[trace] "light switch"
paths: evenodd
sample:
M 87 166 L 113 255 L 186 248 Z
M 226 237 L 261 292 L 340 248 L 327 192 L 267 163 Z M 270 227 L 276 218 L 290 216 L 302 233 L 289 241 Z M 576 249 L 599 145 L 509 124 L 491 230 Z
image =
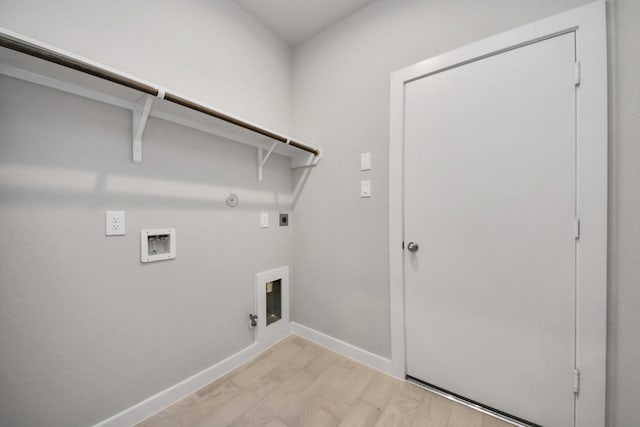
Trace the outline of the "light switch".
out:
M 125 211 L 106 211 L 105 220 L 105 232 L 106 236 L 119 235 L 126 235 L 126 230 Z
M 361 183 L 361 198 L 367 198 L 371 197 L 371 180 L 362 180 Z
M 269 217 L 268 212 L 261 212 L 260 215 L 260 227 L 263 228 L 268 228 L 269 226 Z
M 362 153 L 361 156 L 361 171 L 364 171 L 371 170 L 371 153 Z

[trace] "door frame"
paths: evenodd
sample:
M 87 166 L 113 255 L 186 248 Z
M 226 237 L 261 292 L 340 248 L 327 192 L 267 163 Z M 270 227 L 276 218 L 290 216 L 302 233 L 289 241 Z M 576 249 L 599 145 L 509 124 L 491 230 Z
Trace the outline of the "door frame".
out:
M 404 309 L 404 168 L 403 164 L 405 85 L 414 80 L 532 43 L 566 33 L 575 32 L 580 81 L 576 96 L 577 174 L 577 214 L 580 219 L 580 238 L 576 247 L 576 367 L 580 372 L 580 392 L 576 399 L 575 425 L 579 427 L 600 427 L 605 425 L 607 262 L 608 132 L 606 4 L 604 0 L 599 1 L 517 28 L 429 59 L 395 72 L 391 74 L 389 180 L 389 241 L 391 348 L 391 374 L 404 378 L 406 374 L 405 316 Z

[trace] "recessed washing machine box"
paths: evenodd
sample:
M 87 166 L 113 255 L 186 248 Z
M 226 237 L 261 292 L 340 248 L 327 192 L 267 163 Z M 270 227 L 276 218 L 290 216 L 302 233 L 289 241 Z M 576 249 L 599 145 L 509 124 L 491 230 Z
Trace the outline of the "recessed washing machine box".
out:
M 175 229 L 169 228 L 165 229 L 147 229 L 141 231 L 141 262 L 151 262 L 172 259 L 176 257 L 176 234 Z

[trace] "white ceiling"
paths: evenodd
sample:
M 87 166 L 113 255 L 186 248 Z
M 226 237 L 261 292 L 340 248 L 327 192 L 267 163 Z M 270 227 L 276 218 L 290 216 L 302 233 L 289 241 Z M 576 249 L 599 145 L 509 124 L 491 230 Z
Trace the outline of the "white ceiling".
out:
M 266 26 L 282 39 L 292 45 L 299 44 L 314 35 L 375 0 L 235 0 L 238 4 Z

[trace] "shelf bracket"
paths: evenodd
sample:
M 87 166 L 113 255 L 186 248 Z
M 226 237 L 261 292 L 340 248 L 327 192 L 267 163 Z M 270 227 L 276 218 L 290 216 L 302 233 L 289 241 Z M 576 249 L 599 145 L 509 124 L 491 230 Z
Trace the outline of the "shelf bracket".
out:
M 154 97 L 150 95 L 146 95 L 137 102 L 132 112 L 133 118 L 133 162 L 139 163 L 142 162 L 142 138 L 151 109 Z
M 262 148 L 258 148 L 258 164 L 257 162 L 258 170 L 258 180 L 259 182 L 263 182 L 263 168 L 266 162 L 279 142 L 275 141 L 271 146 L 266 155 L 265 154 L 263 158 L 263 150 Z
M 320 161 L 322 157 L 322 148 L 318 147 L 319 154 L 315 155 L 311 153 L 301 153 L 291 158 L 291 169 L 297 169 L 312 168 L 316 166 Z

